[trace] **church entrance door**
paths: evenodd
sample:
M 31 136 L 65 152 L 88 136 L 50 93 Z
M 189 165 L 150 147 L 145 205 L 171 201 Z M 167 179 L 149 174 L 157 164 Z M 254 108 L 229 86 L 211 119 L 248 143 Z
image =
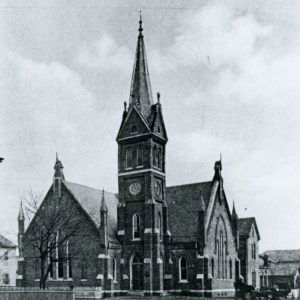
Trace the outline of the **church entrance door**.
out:
M 131 289 L 134 290 L 142 290 L 143 288 L 143 274 L 142 265 L 143 267 L 141 260 L 135 255 L 132 260 L 131 267 Z

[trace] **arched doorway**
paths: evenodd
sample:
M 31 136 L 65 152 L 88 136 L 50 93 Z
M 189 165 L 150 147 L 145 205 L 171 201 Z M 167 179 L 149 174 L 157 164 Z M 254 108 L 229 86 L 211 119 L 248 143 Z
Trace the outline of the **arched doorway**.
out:
M 132 256 L 130 262 L 130 289 L 133 290 L 143 290 L 143 265 L 141 259 L 135 254 L 133 255 Z

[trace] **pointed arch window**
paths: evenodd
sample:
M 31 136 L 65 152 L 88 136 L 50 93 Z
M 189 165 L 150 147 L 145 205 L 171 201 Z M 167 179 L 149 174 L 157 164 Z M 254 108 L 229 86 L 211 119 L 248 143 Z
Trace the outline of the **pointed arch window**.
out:
M 137 149 L 137 166 L 143 166 L 143 151 L 142 146 L 139 146 Z
M 116 259 L 117 258 L 113 257 L 113 262 L 111 263 L 113 263 L 112 267 L 113 275 L 114 282 L 117 282 L 117 264 Z
M 49 246 L 48 261 L 48 268 L 50 269 L 49 272 L 49 279 L 52 279 L 54 275 L 54 262 L 53 264 L 54 259 L 53 254 L 54 250 L 50 243 L 49 244 L 48 248 Z
M 83 258 L 81 264 L 81 280 L 83 280 L 83 281 L 87 280 L 87 259 L 85 258 Z
M 255 261 L 256 257 L 256 245 L 257 244 L 253 243 L 253 258 Z
M 233 277 L 232 270 L 232 261 L 230 258 L 229 265 L 229 271 L 230 279 L 234 278 Z
M 184 256 L 179 259 L 179 281 L 187 281 L 187 261 L 185 257 Z
M 132 134 L 137 133 L 137 128 L 134 124 L 131 129 L 131 132 Z
M 39 259 L 35 259 L 34 263 L 35 275 L 35 279 L 39 279 L 40 277 L 40 270 Z
M 157 166 L 157 148 L 155 145 L 153 148 L 153 154 L 152 152 L 153 158 L 153 166 Z
M 158 214 L 158 225 L 159 235 L 159 239 L 162 239 L 162 221 L 160 211 Z
M 69 241 L 67 241 L 66 244 L 66 251 L 67 267 L 67 276 L 70 280 L 72 277 L 72 262 L 71 258 L 70 249 Z
M 161 148 L 158 148 L 157 153 L 157 165 L 159 169 L 162 169 L 162 152 Z
M 132 149 L 130 148 L 129 147 L 126 151 L 126 168 L 132 168 Z
M 56 274 L 56 278 L 63 278 L 64 276 L 64 268 L 63 255 L 64 257 L 63 250 L 63 245 L 59 240 L 59 231 L 57 231 L 56 238 Z
M 215 273 L 214 266 L 215 268 L 214 263 L 214 258 L 212 258 L 211 261 L 211 275 L 214 279 Z
M 141 230 L 140 221 L 140 215 L 137 213 L 136 212 L 133 216 L 132 222 L 133 232 L 133 239 L 140 239 L 141 237 L 141 233 L 140 235 Z

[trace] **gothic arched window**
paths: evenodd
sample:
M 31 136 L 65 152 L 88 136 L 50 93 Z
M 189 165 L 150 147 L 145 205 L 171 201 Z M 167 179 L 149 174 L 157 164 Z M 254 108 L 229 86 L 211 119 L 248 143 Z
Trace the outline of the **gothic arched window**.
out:
M 152 152 L 153 158 L 153 166 L 157 166 L 157 148 L 155 145 L 153 148 L 153 154 Z
M 158 148 L 157 153 L 157 167 L 160 169 L 162 169 L 162 153 L 161 148 Z
M 137 166 L 142 166 L 143 164 L 143 151 L 141 146 L 140 145 L 137 149 Z
M 214 258 L 212 258 L 211 261 L 211 276 L 214 277 L 215 276 L 214 272 L 215 274 L 214 267 Z
M 67 266 L 67 276 L 69 279 L 72 278 L 72 262 L 70 252 L 70 248 L 69 241 L 67 241 L 66 244 L 66 250 Z
M 162 214 L 158 213 L 158 226 L 159 234 L 159 238 L 162 239 L 162 224 L 161 215 Z
M 140 227 L 140 217 L 138 213 L 135 213 L 133 216 L 132 222 L 133 228 L 133 239 L 139 239 L 141 237 L 140 232 L 141 228 Z
M 113 276 L 114 282 L 117 282 L 117 264 L 116 259 L 117 258 L 113 257 L 113 262 L 112 260 L 113 265 L 112 266 Z
M 134 124 L 131 129 L 131 133 L 134 134 L 132 133 L 137 133 L 137 128 Z
M 179 259 L 179 280 L 182 281 L 187 281 L 187 261 L 185 257 L 184 256 Z
M 126 168 L 132 168 L 132 149 L 130 148 L 129 147 L 126 151 Z
M 87 268 L 88 270 L 87 260 L 86 258 L 82 258 L 81 265 L 81 280 L 87 280 Z
M 229 265 L 229 274 L 231 276 L 229 276 L 231 280 L 233 276 L 232 275 L 232 261 L 230 258 Z

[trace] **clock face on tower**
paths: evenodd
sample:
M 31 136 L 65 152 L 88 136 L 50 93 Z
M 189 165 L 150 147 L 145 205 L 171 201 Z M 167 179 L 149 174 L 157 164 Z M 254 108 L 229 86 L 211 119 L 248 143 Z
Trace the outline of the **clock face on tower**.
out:
M 141 188 L 142 188 L 140 183 L 138 182 L 132 182 L 134 183 L 130 184 L 129 188 L 129 192 L 133 195 L 135 196 L 139 194 L 141 190 Z
M 159 182 L 157 181 L 155 181 L 154 186 L 154 192 L 156 196 L 160 196 L 161 192 L 161 186 Z

